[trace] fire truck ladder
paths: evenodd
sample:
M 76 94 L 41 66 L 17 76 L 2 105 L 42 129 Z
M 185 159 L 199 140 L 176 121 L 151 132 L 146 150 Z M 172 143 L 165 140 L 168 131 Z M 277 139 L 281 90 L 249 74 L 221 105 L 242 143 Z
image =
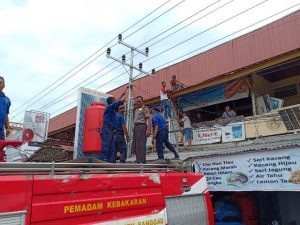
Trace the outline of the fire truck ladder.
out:
M 191 166 L 187 163 L 181 164 L 177 163 L 155 164 L 128 164 L 130 163 L 122 164 L 100 163 L 44 163 L 12 163 L 8 162 L 6 163 L 0 163 L 0 173 L 9 173 L 13 172 L 21 174 L 28 173 L 48 173 L 52 174 L 59 173 L 98 173 L 102 174 L 113 173 L 145 173 L 168 172 L 191 172 Z

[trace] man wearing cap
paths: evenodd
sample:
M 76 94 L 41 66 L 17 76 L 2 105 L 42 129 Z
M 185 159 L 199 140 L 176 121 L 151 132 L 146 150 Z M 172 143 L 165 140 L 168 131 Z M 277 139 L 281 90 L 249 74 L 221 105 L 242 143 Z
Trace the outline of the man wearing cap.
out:
M 164 159 L 164 154 L 163 152 L 164 148 L 164 144 L 174 155 L 175 159 L 179 159 L 179 156 L 172 144 L 169 142 L 168 137 L 168 130 L 166 126 L 166 121 L 163 116 L 162 116 L 159 114 L 160 110 L 158 107 L 154 107 L 152 110 L 152 114 L 153 116 L 152 120 L 153 130 L 153 137 L 152 142 L 154 145 L 154 138 L 156 142 L 156 147 L 158 158 L 159 159 Z
M 103 123 L 103 127 L 102 127 L 100 135 L 102 140 L 102 150 L 99 156 L 99 159 L 104 161 L 111 162 L 115 162 L 115 154 L 114 145 L 115 147 L 114 138 L 114 133 L 116 129 L 116 109 L 118 109 L 120 105 L 121 105 L 125 102 L 118 100 L 117 102 L 114 97 L 109 97 L 106 99 L 107 105 L 104 112 Z
M 5 136 L 4 127 L 6 130 L 6 136 L 9 136 L 11 132 L 9 125 L 9 119 L 8 117 L 9 111 L 11 104 L 10 99 L 4 94 L 3 90 L 5 86 L 5 82 L 4 78 L 0 76 L 0 140 L 5 140 Z
M 144 105 L 142 96 L 137 96 L 135 99 L 135 103 L 136 107 L 134 117 L 133 139 L 132 145 L 131 152 L 135 152 L 136 156 L 136 159 L 137 163 L 141 163 L 145 164 L 146 162 L 146 145 L 147 137 L 149 137 L 151 133 L 151 119 L 149 109 Z

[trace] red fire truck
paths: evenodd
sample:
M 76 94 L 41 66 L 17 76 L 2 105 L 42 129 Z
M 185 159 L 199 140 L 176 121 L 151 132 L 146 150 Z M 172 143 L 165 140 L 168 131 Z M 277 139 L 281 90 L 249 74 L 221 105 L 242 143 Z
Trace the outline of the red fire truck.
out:
M 119 165 L 106 163 L 0 163 L 0 225 L 7 225 L 69 225 L 82 224 L 117 225 L 213 225 L 213 210 L 204 174 L 186 172 L 183 166 L 176 163 L 166 164 L 148 164 L 144 165 L 132 164 Z

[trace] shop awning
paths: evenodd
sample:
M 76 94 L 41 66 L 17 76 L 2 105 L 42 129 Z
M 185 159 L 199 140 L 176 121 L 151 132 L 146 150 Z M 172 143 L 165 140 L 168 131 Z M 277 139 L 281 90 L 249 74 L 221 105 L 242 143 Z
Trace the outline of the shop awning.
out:
M 220 103 L 238 99 L 245 98 L 249 96 L 250 88 L 247 78 L 239 79 L 233 81 L 220 84 L 204 89 L 197 91 L 184 95 L 179 98 L 179 106 L 182 110 L 186 111 L 203 107 Z

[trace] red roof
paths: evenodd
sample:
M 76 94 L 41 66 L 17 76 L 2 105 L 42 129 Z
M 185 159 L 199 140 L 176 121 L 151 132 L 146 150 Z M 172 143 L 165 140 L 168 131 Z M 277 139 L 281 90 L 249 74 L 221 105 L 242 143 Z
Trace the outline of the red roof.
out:
M 50 119 L 49 127 L 48 132 L 50 133 L 56 131 L 75 125 L 76 119 L 77 107 L 75 107 L 55 117 Z
M 221 45 L 197 55 L 156 72 L 155 77 L 144 77 L 134 81 L 134 85 L 136 86 L 135 93 L 144 97 L 145 100 L 159 96 L 159 89 L 161 82 L 170 80 L 171 75 L 176 74 L 178 80 L 189 87 L 216 78 L 221 75 L 240 69 L 283 54 L 300 48 L 300 10 L 295 12 L 277 21 Z M 49 132 L 55 131 L 74 124 L 76 119 L 76 108 L 74 108 L 50 120 L 50 125 Z M 108 93 L 117 97 L 122 95 L 125 90 L 126 84 Z M 168 81 L 166 86 L 170 85 Z

